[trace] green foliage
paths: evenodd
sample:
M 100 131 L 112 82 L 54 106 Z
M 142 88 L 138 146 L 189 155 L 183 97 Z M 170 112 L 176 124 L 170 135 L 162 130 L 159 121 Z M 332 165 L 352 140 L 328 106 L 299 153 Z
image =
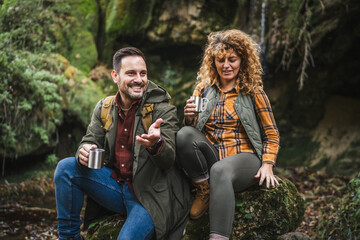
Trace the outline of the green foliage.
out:
M 341 222 L 341 228 L 342 236 L 351 239 L 360 239 L 360 172 L 357 177 L 353 178 L 348 185 L 348 189 L 349 193 L 345 196 L 343 201 L 344 203 L 340 210 L 341 212 L 340 216 Z
M 55 154 L 51 154 L 47 156 L 46 161 L 47 164 L 52 167 L 56 166 L 56 165 L 58 161 L 58 156 L 57 158 Z
M 37 0 L 5 0 L 0 8 L 0 28 L 2 43 L 8 48 L 20 49 L 38 53 L 41 52 L 49 52 L 54 50 L 56 46 L 56 40 L 51 28 L 55 24 L 63 25 L 65 30 L 69 23 L 58 16 L 65 15 L 68 9 L 68 4 L 61 4 L 62 1 L 55 2 L 50 0 L 49 1 Z
M 324 239 L 346 239 L 353 240 L 360 239 L 360 172 L 356 177 L 349 181 L 347 191 L 343 199 L 334 201 L 333 203 L 335 211 L 331 213 L 331 216 L 328 216 L 329 214 L 325 208 L 319 219 L 320 225 L 317 229 L 316 233 L 319 238 Z
M 164 87 L 169 93 L 172 97 L 171 102 L 173 104 L 177 107 L 177 113 L 179 117 L 181 123 L 183 116 L 183 108 L 185 105 L 187 99 L 189 99 L 193 92 L 196 82 L 196 70 L 192 69 L 179 69 L 175 68 L 168 64 L 164 70 L 162 76 L 160 76 L 160 80 L 155 80 L 156 83 Z
M 71 40 L 69 36 L 76 35 L 72 27 L 75 17 L 71 16 L 72 12 L 68 1 L 38 0 L 5 0 L 0 7 L 0 104 L 0 122 L 1 132 L 0 153 L 5 158 L 14 158 L 31 153 L 44 146 L 51 147 L 57 143 L 56 130 L 63 120 L 63 108 L 70 108 L 75 115 L 79 115 L 82 124 L 86 124 L 90 117 L 90 113 L 98 99 L 94 97 L 102 94 L 91 81 L 84 82 L 85 76 L 74 68 L 69 68 L 69 62 L 59 55 L 52 53 L 60 50 L 65 53 L 71 52 L 71 47 L 67 48 L 63 46 L 70 46 Z M 82 59 L 86 61 L 87 57 L 96 58 L 96 49 L 91 45 L 91 51 L 82 51 Z M 70 87 L 68 83 L 69 78 L 73 82 Z M 87 12 L 86 7 L 78 11 Z M 81 7 L 87 6 L 85 2 Z
M 95 1 L 89 0 L 78 1 L 71 7 L 69 1 L 62 0 L 58 1 L 48 0 L 6 0 L 0 9 L 0 35 L 3 41 L 5 47 L 21 50 L 26 50 L 34 53 L 53 52 L 58 52 L 69 58 L 73 65 L 84 71 L 89 72 L 91 67 L 96 64 L 97 56 L 97 51 L 94 36 L 97 32 L 97 6 Z
M 74 4 L 71 8 L 69 8 L 70 15 L 77 18 L 78 21 L 79 19 L 79 25 L 81 29 L 84 29 L 91 32 L 93 36 L 96 36 L 97 32 L 98 32 L 99 16 L 97 15 L 98 11 L 98 7 L 97 5 L 99 1 L 93 0 L 80 0 L 71 3 Z M 66 6 L 66 2 L 68 1 L 63 1 L 63 6 Z
M 44 144 L 50 144 L 51 135 L 55 132 L 56 126 L 60 124 L 62 116 L 61 104 L 62 100 L 60 93 L 62 87 L 67 81 L 65 77 L 61 72 L 61 67 L 54 62 L 51 56 L 44 54 L 35 54 L 25 51 L 12 51 L 9 49 L 4 49 L 0 55 L 0 67 L 2 70 L 0 73 L 0 106 L 0 121 L 2 134 L 0 145 L 0 152 L 9 157 L 15 157 L 16 154 L 21 156 L 34 147 Z

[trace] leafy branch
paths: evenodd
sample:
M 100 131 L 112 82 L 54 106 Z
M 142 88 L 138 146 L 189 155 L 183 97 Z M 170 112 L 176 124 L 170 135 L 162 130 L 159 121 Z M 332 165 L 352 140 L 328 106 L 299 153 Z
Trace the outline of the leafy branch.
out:
M 297 37 L 295 43 L 293 43 L 291 35 L 293 28 L 286 32 L 284 39 L 284 48 L 283 52 L 279 67 L 285 70 L 289 70 L 291 64 L 296 50 L 302 58 L 302 60 L 297 70 L 299 72 L 299 76 L 297 80 L 299 83 L 299 90 L 302 90 L 305 81 L 308 77 L 306 71 L 308 66 L 310 65 L 313 67 L 315 66 L 311 51 L 312 40 L 311 39 L 310 27 L 312 12 L 309 6 L 309 0 L 303 0 L 297 13 L 295 17 L 296 19 L 300 18 L 301 12 L 304 8 L 305 12 L 301 28 L 300 27 L 297 33 L 295 29 L 295 34 Z

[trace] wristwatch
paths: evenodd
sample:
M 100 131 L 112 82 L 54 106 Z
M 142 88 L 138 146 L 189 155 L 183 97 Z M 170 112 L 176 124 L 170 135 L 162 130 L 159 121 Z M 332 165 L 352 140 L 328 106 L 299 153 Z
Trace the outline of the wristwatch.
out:
M 157 151 L 158 149 L 162 144 L 162 137 L 160 136 L 158 140 L 155 144 L 155 145 L 149 148 L 153 151 Z

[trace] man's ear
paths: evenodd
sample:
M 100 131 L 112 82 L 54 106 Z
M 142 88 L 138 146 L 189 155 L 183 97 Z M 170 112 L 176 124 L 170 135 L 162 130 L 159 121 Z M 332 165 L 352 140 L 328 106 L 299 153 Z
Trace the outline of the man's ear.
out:
M 117 77 L 119 76 L 117 72 L 114 70 L 112 70 L 111 74 L 113 82 L 116 83 L 118 83 L 119 78 Z

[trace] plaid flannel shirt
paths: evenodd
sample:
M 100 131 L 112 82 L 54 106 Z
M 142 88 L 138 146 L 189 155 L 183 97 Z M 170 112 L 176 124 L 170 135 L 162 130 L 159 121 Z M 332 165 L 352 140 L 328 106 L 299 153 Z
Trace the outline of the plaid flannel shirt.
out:
M 234 102 L 240 92 L 236 87 L 224 93 L 218 86 L 217 82 L 214 83 L 218 88 L 220 93 L 219 100 L 204 127 L 203 132 L 207 138 L 215 147 L 219 152 L 220 160 L 226 157 L 243 152 L 256 153 L 239 118 L 235 110 Z M 279 148 L 279 133 L 275 121 L 269 100 L 263 89 L 259 89 L 253 98 L 254 99 L 255 111 L 262 135 L 262 143 L 263 147 L 262 152 L 262 161 L 265 162 L 275 164 L 277 155 Z M 201 83 L 196 86 L 193 96 L 202 96 L 205 90 L 205 85 Z M 196 121 L 193 125 L 196 126 Z

